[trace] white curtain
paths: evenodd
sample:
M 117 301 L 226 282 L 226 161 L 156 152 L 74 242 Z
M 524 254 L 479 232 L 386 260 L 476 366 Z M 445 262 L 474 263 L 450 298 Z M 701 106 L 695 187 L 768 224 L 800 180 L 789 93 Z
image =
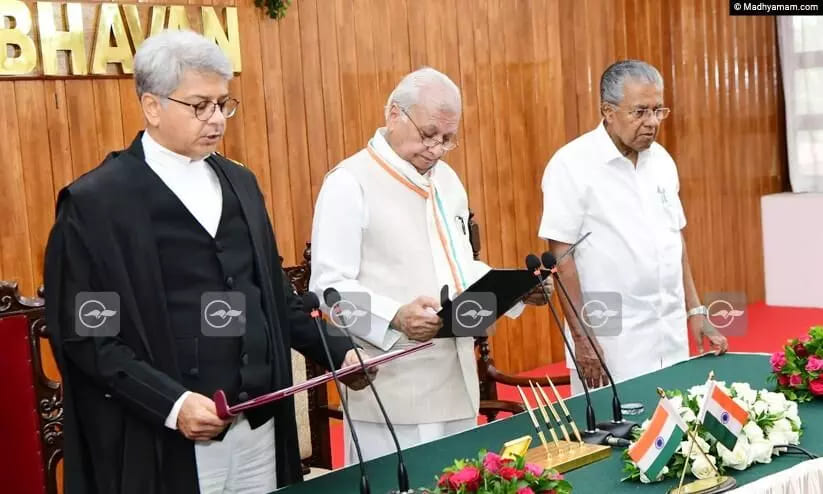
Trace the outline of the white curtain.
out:
M 777 21 L 781 66 L 784 85 L 789 168 L 791 185 L 794 192 L 823 192 L 823 17 L 807 16 L 778 16 Z

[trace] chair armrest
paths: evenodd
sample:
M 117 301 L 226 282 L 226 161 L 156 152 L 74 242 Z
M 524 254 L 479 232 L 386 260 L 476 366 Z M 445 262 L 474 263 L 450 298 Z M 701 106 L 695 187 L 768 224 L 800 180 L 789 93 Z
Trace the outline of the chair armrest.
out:
M 502 384 L 514 386 L 528 386 L 530 381 L 539 386 L 550 386 L 546 377 L 528 377 L 512 376 L 499 371 L 493 364 L 488 364 L 486 368 L 486 374 L 489 379 L 495 382 Z M 550 376 L 552 381 L 556 385 L 565 385 L 570 383 L 569 374 L 563 375 Z
M 486 415 L 490 412 L 494 413 L 501 412 L 508 412 L 513 414 L 517 414 L 525 411 L 524 405 L 518 402 L 497 400 L 481 400 L 479 408 L 480 414 Z

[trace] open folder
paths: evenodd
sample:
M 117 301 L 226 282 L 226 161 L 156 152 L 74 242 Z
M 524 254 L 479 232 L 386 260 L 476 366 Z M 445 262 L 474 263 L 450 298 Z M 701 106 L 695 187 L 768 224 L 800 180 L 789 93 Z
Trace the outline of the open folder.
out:
M 334 375 L 330 372 L 324 374 L 287 388 L 272 392 L 232 406 L 228 405 L 227 399 L 223 390 L 216 391 L 213 397 L 218 415 L 223 420 L 233 417 L 246 410 L 252 409 L 317 386 L 332 380 Z M 430 347 L 434 345 L 432 340 L 424 343 L 400 350 L 390 352 L 368 359 L 364 359 L 363 363 L 367 369 L 371 370 L 383 364 L 404 356 Z M 361 372 L 361 367 L 358 363 L 336 370 L 338 378 Z
M 442 309 L 436 314 L 443 320 L 443 325 L 435 337 L 440 338 L 467 336 L 487 336 L 487 331 L 496 320 L 511 309 L 540 283 L 533 272 L 523 269 L 492 269 L 453 300 L 441 300 Z M 549 276 L 549 271 L 541 271 L 544 278 Z

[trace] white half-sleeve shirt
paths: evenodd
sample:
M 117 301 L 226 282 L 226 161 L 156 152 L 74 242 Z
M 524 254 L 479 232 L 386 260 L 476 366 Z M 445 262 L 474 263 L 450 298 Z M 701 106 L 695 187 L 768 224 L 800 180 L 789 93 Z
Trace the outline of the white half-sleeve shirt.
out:
M 601 122 L 597 128 L 575 139 L 558 150 L 548 163 L 542 181 L 544 208 L 539 233 L 541 238 L 572 244 L 588 231 L 592 233 L 576 250 L 574 255 L 585 302 L 600 297 L 599 293 L 618 294 L 620 326 L 619 331 L 611 324 L 607 336 L 595 330 L 615 380 L 624 380 L 671 365 L 688 358 L 688 347 L 683 279 L 681 231 L 687 223 L 679 197 L 679 179 L 674 161 L 665 149 L 657 143 L 639 154 L 636 167 L 618 151 Z M 571 359 L 567 356 L 568 368 L 574 368 Z M 590 320 L 590 326 L 594 327 L 598 321 Z

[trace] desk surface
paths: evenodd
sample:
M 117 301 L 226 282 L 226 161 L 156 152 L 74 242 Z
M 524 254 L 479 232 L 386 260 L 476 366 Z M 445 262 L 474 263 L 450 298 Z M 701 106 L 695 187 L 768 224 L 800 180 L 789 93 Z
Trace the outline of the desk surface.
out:
M 723 357 L 707 356 L 690 360 L 662 370 L 624 382 L 618 385 L 622 402 L 639 402 L 645 405 L 645 413 L 636 420 L 641 422 L 650 416 L 658 399 L 655 389 L 658 385 L 666 389 L 684 389 L 703 382 L 710 370 L 714 370 L 718 380 L 729 382 L 749 382 L 754 389 L 769 388 L 766 379 L 770 371 L 768 357 L 761 354 L 730 354 Z M 454 459 L 460 457 L 473 457 L 481 448 L 497 452 L 504 442 L 533 432 L 528 416 L 520 414 L 455 435 L 405 450 L 404 454 L 412 487 L 432 487 L 437 474 Z M 565 474 L 577 493 L 663 492 L 676 485 L 674 481 L 648 485 L 634 482 L 619 482 L 623 476 L 621 450 L 614 449 L 610 458 Z M 359 494 L 359 470 L 356 465 L 277 491 L 289 494 L 320 493 Z M 804 429 L 800 445 L 817 454 L 823 453 L 823 401 L 800 405 L 799 412 Z M 386 456 L 367 463 L 366 467 L 373 494 L 382 494 L 396 488 L 396 461 L 394 456 Z M 742 485 L 797 464 L 804 458 L 796 456 L 775 457 L 770 464 L 758 464 L 743 472 L 732 470 L 727 472 Z M 603 421 L 611 418 L 611 392 L 606 388 L 591 393 L 598 420 Z M 585 400 L 579 396 L 567 401 L 571 412 L 578 424 L 584 423 Z M 533 444 L 539 442 L 535 435 Z

